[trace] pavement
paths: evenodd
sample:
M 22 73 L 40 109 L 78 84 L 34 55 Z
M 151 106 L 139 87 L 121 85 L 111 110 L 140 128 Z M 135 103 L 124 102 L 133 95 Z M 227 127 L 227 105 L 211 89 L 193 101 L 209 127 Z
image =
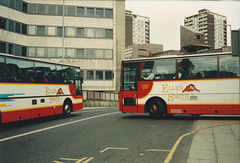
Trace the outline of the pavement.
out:
M 231 121 L 227 120 L 199 120 L 196 129 L 197 131 L 193 138 L 193 139 L 188 158 L 187 163 L 240 163 L 240 121 L 238 120 Z

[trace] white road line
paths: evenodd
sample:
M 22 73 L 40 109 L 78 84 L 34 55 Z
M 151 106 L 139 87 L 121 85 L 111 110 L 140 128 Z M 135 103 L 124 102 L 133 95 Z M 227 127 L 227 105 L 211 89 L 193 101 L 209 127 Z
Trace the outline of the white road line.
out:
M 48 130 L 60 127 L 72 124 L 84 121 L 97 118 L 106 116 L 119 113 L 121 112 L 112 112 L 114 113 L 110 113 L 94 116 L 78 120 L 69 122 L 62 124 L 57 125 L 45 128 L 33 131 L 21 134 L 9 137 L 1 139 L 0 138 L 0 142 L 2 142 L 13 139 L 21 137 L 28 135 L 30 135 L 36 133 L 37 133 Z

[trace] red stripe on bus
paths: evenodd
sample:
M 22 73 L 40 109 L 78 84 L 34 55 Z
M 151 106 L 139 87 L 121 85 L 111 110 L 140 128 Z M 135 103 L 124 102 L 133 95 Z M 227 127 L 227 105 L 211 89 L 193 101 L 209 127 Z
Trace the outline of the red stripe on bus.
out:
M 24 109 L 14 110 L 2 111 L 1 114 L 2 123 L 4 123 L 16 121 L 24 120 L 28 119 L 41 117 L 53 115 L 60 114 L 64 113 L 63 112 L 63 106 L 61 105 L 57 105 L 59 106 L 53 106 L 38 108 L 34 108 Z M 79 110 L 83 108 L 83 104 L 82 102 L 80 103 L 74 103 L 73 106 L 73 111 L 75 111 Z
M 184 105 L 186 104 L 181 104 L 177 105 L 171 104 L 172 105 L 168 105 L 168 114 L 207 114 L 232 115 L 239 115 L 240 113 L 240 104 L 190 104 Z M 144 104 L 140 104 L 139 106 L 138 104 L 138 112 L 136 112 L 136 108 L 135 110 L 134 107 L 129 106 L 124 108 L 124 112 L 136 113 L 145 113 L 145 106 Z

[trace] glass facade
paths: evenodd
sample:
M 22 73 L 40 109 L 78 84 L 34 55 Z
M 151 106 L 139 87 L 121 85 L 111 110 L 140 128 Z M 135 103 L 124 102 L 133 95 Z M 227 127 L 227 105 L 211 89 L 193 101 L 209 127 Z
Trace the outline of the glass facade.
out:
M 2 5 L 19 11 L 30 14 L 47 15 L 63 16 L 63 6 L 61 5 L 57 5 L 39 4 L 35 4 L 27 3 L 21 0 L 1 0 L 0 3 L 0 5 Z M 69 16 L 86 17 L 101 18 L 105 18 L 112 19 L 113 17 L 113 11 L 112 9 L 102 8 L 87 7 L 71 6 L 65 6 L 65 16 Z
M 97 40 L 101 41 L 101 39 L 108 40 L 112 41 L 113 37 L 113 31 L 112 27 L 108 28 L 103 28 L 96 26 L 75 26 L 77 25 L 69 26 L 65 26 L 63 31 L 63 26 L 54 26 L 54 23 L 50 25 L 38 23 L 26 24 L 22 22 L 17 22 L 20 20 L 12 20 L 1 15 L 0 16 L 0 29 L 22 35 L 22 37 L 26 38 L 30 38 L 29 40 L 44 38 L 48 40 L 47 36 L 51 39 L 55 37 L 59 40 L 64 35 L 65 39 L 71 38 L 76 39 Z M 75 6 L 65 5 L 63 14 L 63 5 L 45 4 L 39 4 L 26 2 L 22 0 L 0 0 L 0 6 L 4 6 L 14 10 L 20 11 L 27 16 L 30 15 L 40 15 L 61 17 L 64 15 L 66 19 L 69 17 L 79 17 L 86 18 L 90 20 L 93 18 L 96 20 L 98 19 L 102 21 L 106 20 L 110 23 L 109 19 L 113 19 L 113 9 L 111 8 L 83 6 Z M 0 40 L 0 52 L 4 53 L 33 58 L 52 58 L 61 59 L 62 55 L 62 47 L 45 47 L 35 44 L 31 46 L 25 44 L 21 45 L 13 42 L 7 42 L 3 40 Z M 93 46 L 87 46 L 84 48 L 76 46 L 66 46 L 64 49 L 64 58 L 69 59 L 101 60 L 113 60 L 113 47 L 109 49 L 105 48 L 90 48 Z M 84 70 L 83 76 L 85 80 L 113 80 L 113 70 L 103 70 Z

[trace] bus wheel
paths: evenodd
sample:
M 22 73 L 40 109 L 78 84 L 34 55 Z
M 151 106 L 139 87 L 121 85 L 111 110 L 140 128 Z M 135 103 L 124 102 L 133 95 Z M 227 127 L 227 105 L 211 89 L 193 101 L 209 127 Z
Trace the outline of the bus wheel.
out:
M 72 107 L 71 103 L 67 101 L 66 101 L 63 106 L 63 116 L 65 117 L 69 117 L 71 115 Z
M 157 118 L 162 116 L 163 114 L 163 108 L 164 110 L 162 103 L 160 101 L 156 100 L 152 100 L 149 104 L 148 107 L 148 111 L 150 116 L 154 118 Z

